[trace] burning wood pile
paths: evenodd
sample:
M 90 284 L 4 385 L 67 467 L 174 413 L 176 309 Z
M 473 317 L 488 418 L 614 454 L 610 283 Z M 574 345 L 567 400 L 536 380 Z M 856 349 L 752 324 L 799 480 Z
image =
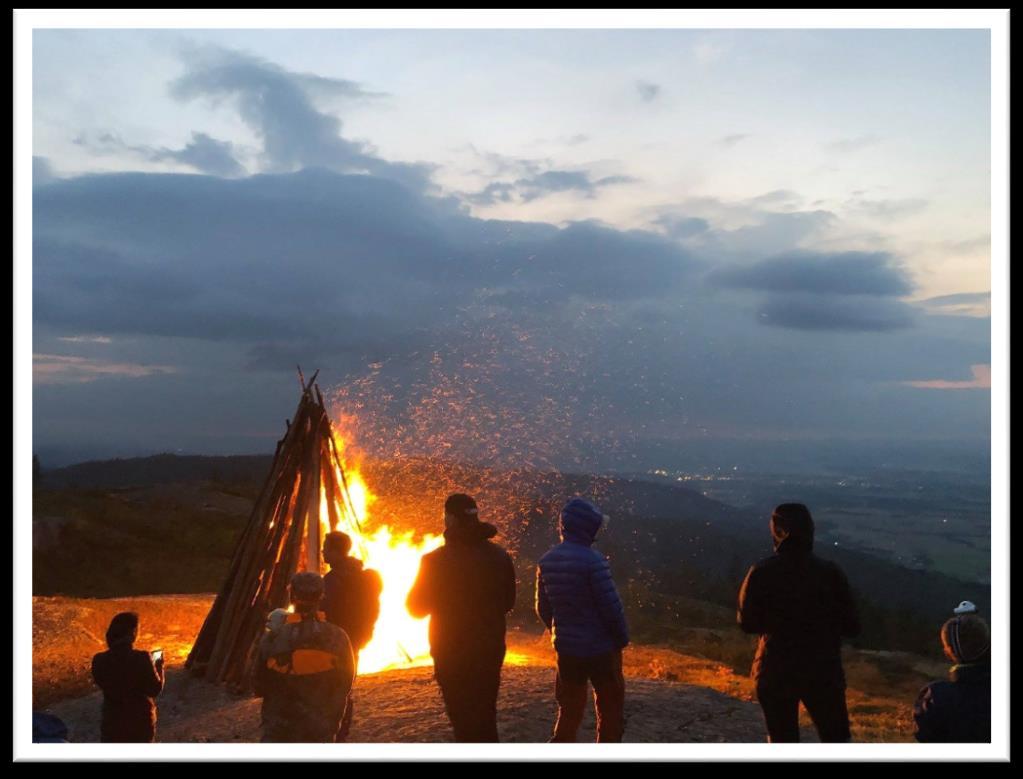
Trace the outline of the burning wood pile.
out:
M 299 372 L 303 393 L 283 439 L 278 443 L 271 470 L 235 550 L 225 582 L 203 624 L 184 665 L 213 682 L 224 682 L 239 690 L 250 690 L 256 661 L 256 646 L 269 610 L 288 606 L 288 585 L 293 575 L 299 570 L 322 572 L 320 553 L 322 534 L 329 529 L 343 529 L 357 539 L 362 539 L 362 529 L 328 413 L 314 375 L 307 383 Z

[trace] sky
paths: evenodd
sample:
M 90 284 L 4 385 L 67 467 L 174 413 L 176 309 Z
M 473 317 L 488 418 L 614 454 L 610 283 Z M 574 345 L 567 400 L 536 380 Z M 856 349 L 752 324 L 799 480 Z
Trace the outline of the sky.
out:
M 319 376 L 337 414 L 350 417 L 360 443 L 378 453 L 440 454 L 510 466 L 522 460 L 558 467 L 627 468 L 732 442 L 738 448 L 870 442 L 985 446 L 990 432 L 991 54 L 987 30 L 36 30 L 33 34 L 33 444 L 44 464 L 167 451 L 216 454 L 270 452 L 297 400 L 296 363 Z

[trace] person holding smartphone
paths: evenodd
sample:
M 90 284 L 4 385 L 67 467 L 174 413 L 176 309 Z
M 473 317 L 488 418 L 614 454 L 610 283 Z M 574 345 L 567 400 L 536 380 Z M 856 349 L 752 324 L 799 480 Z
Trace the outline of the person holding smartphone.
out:
M 154 742 L 157 718 L 156 696 L 162 691 L 165 680 L 163 654 L 161 649 L 150 652 L 134 649 L 133 645 L 138 635 L 139 617 L 135 612 L 121 612 L 113 618 L 106 633 L 108 650 L 95 655 L 92 662 L 93 679 L 103 692 L 101 742 Z

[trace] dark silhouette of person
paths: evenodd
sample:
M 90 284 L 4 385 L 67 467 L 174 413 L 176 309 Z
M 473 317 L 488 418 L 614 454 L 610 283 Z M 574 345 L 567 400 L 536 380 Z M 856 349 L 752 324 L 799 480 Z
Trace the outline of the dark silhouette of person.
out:
M 290 584 L 290 599 L 294 609 L 280 628 L 267 632 L 259 643 L 255 693 L 262 698 L 262 742 L 334 742 L 355 675 L 354 657 L 348 636 L 342 629 L 326 621 L 319 607 L 323 594 L 323 579 L 318 573 L 302 572 L 294 576 Z
M 32 743 L 69 743 L 69 731 L 67 725 L 58 717 L 47 712 L 33 712 Z
M 598 742 L 621 742 L 624 729 L 625 686 L 622 665 L 622 650 L 630 642 L 623 605 L 615 586 L 607 559 L 591 546 L 606 518 L 591 502 L 576 497 L 565 504 L 560 517 L 561 543 L 552 548 L 539 559 L 536 577 L 536 613 L 550 631 L 557 656 L 556 697 L 559 707 L 552 742 L 574 742 L 584 715 L 588 683 L 593 685 Z
M 416 618 L 430 616 L 429 638 L 434 671 L 457 742 L 494 742 L 498 741 L 497 720 L 497 698 L 505 650 L 506 613 L 514 607 L 516 584 L 514 566 L 507 552 L 491 540 L 497 533 L 495 526 L 480 521 L 475 500 L 466 494 L 453 494 L 445 502 L 445 544 L 422 557 L 414 584 L 407 598 L 407 610 Z
M 339 531 L 334 531 L 326 535 L 323 546 L 323 560 L 331 568 L 324 577 L 324 594 L 322 606 L 327 621 L 343 629 L 350 639 L 354 655 L 355 669 L 358 675 L 359 652 L 370 642 L 380 610 L 380 599 L 383 583 L 379 573 L 374 570 L 364 568 L 362 561 L 349 555 L 352 545 L 351 536 Z M 336 740 L 345 742 L 350 731 L 353 714 L 353 693 L 350 693 Z
M 920 691 L 914 705 L 915 737 L 918 742 L 987 743 L 991 741 L 991 689 L 990 632 L 987 623 L 976 613 L 965 613 L 951 618 L 943 624 L 940 634 L 945 656 L 954 663 L 950 669 L 948 680 L 931 682 Z
M 851 737 L 845 694 L 845 678 L 841 658 L 841 639 L 858 635 L 860 629 L 858 611 L 846 576 L 836 564 L 813 555 L 814 520 L 804 504 L 788 503 L 777 506 L 769 523 L 776 553 L 750 567 L 738 597 L 738 622 L 746 633 L 760 634 L 752 671 L 770 742 L 795 742 L 799 741 L 798 706 L 802 702 L 814 723 L 821 742 L 847 742 Z
M 107 651 L 96 654 L 92 660 L 92 677 L 103 693 L 101 732 L 101 742 L 152 742 L 155 738 L 157 711 L 155 699 L 163 689 L 165 678 L 163 656 L 154 661 L 150 652 L 133 649 L 139 627 L 139 615 L 133 612 L 120 612 L 113 617 L 106 632 Z

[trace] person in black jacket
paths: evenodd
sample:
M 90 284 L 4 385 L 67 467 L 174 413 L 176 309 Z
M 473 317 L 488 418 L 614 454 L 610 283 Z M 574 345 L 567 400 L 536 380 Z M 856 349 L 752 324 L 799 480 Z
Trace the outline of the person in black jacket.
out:
M 408 612 L 418 618 L 430 615 L 429 638 L 436 677 L 457 742 L 494 742 L 498 740 L 496 703 L 505 651 L 505 614 L 514 607 L 516 583 L 514 567 L 509 554 L 490 540 L 498 532 L 493 525 L 480 522 L 475 501 L 468 495 L 454 494 L 445 503 L 445 544 L 422 558 L 416 579 L 407 599 Z
M 349 555 L 352 545 L 351 536 L 339 531 L 334 531 L 326 535 L 323 546 L 323 560 L 331 569 L 324 577 L 324 594 L 321 607 L 325 614 L 327 621 L 343 629 L 348 634 L 352 647 L 357 675 L 359 653 L 371 640 L 380 609 L 380 596 L 384 585 L 378 571 L 363 568 L 363 562 Z M 353 695 L 349 694 L 348 701 L 336 739 L 339 743 L 345 741 L 350 731 L 353 714 Z
M 776 554 L 750 567 L 739 593 L 738 622 L 746 633 L 760 634 L 752 671 L 770 742 L 795 742 L 799 741 L 798 706 L 802 702 L 813 721 L 822 742 L 847 742 L 851 738 L 845 696 L 845 679 L 841 659 L 841 638 L 857 636 L 860 630 L 858 613 L 847 579 L 837 565 L 812 554 L 814 524 L 809 511 L 803 503 L 780 504 L 772 514 L 770 526 Z
M 106 633 L 107 651 L 96 654 L 92 661 L 92 677 L 103 693 L 101 742 L 154 742 L 157 717 L 157 708 L 154 700 L 164 687 L 164 665 L 162 656 L 155 661 L 148 651 L 134 650 L 133 645 L 138 635 L 139 617 L 135 612 L 122 612 L 113 617 Z
M 921 690 L 914 705 L 915 737 L 918 742 L 987 743 L 991 740 L 991 692 L 990 633 L 987 623 L 976 614 L 968 613 L 950 618 L 942 627 L 940 635 L 946 657 L 954 663 L 949 672 L 949 680 L 931 682 Z

